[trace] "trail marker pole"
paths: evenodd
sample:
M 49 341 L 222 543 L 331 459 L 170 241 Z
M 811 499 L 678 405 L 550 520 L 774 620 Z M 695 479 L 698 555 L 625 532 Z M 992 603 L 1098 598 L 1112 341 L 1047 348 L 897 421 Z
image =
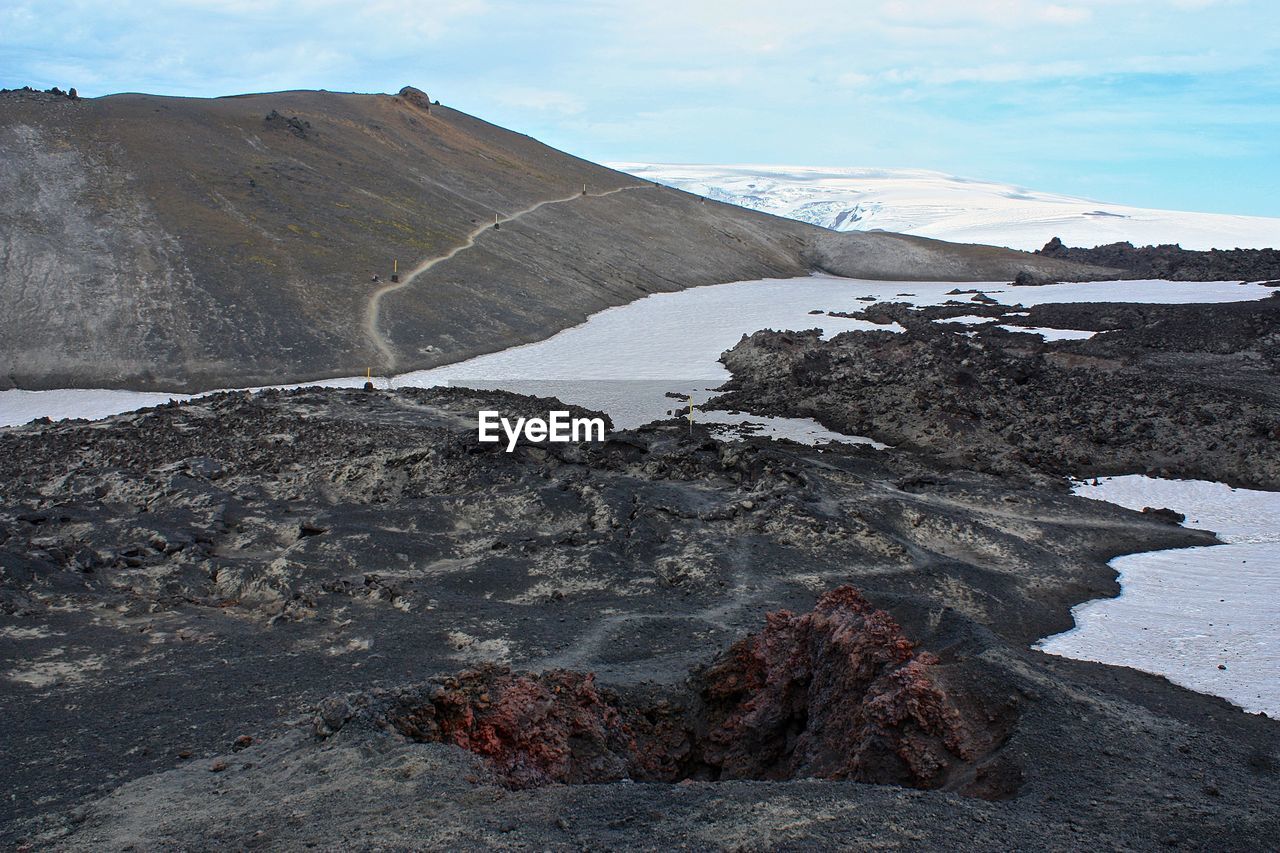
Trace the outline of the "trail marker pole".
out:
M 393 272 L 390 280 L 394 283 L 399 283 L 398 268 L 398 259 L 393 259 Z

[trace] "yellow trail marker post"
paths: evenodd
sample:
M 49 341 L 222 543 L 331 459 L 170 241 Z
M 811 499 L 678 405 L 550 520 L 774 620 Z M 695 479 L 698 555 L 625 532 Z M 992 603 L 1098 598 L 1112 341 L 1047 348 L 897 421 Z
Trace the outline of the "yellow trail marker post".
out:
M 398 259 L 393 259 L 393 272 L 390 280 L 394 283 L 399 283 L 398 268 Z
M 585 183 L 584 182 L 582 191 L 582 195 L 587 195 L 587 184 Z

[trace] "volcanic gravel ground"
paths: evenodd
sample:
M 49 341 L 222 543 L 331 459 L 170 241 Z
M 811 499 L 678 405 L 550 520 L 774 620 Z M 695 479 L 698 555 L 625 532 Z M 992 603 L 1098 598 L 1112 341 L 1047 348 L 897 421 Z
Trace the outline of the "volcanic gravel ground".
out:
M 1069 494 L 1059 482 L 1035 488 L 899 450 L 721 441 L 678 421 L 611 433 L 604 444 L 522 445 L 513 453 L 475 442 L 476 409 L 523 415 L 562 407 L 552 401 L 457 389 L 371 391 L 306 389 L 216 396 L 91 423 L 35 424 L 0 432 L 0 673 L 4 681 L 3 838 L 75 849 L 186 847 L 770 847 L 792 845 L 1055 849 L 1174 846 L 1258 850 L 1280 837 L 1278 724 L 1140 672 L 1042 655 L 1027 644 L 1068 627 L 1071 604 L 1118 591 L 1106 560 L 1119 553 L 1213 542 L 1213 535 Z M 610 765 L 575 736 L 559 744 L 520 736 L 507 720 L 524 707 L 548 731 L 595 732 L 621 762 Z M 647 762 L 676 766 L 683 743 L 697 759 L 652 780 L 627 765 L 630 732 Z M 562 777 L 559 767 L 606 768 Z M 588 704 L 556 700 L 566 689 Z

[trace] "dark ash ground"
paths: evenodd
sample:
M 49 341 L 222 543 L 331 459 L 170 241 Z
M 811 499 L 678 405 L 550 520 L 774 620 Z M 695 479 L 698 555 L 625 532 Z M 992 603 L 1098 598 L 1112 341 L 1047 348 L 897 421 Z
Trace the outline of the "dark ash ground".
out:
M 91 423 L 34 424 L 0 433 L 0 663 L 5 711 L 3 841 L 68 849 L 529 847 L 600 848 L 872 846 L 900 849 L 1266 849 L 1280 836 L 1280 725 L 1139 672 L 1041 655 L 1027 645 L 1069 626 L 1071 604 L 1118 591 L 1107 559 L 1122 552 L 1210 543 L 1211 535 L 1069 494 L 1044 466 L 975 473 L 958 459 L 844 446 L 817 449 L 757 440 L 726 444 L 680 422 L 615 433 L 602 445 L 520 446 L 513 455 L 475 442 L 474 411 L 546 412 L 550 401 L 455 389 L 383 392 L 312 390 L 219 396 Z M 433 734 L 498 713 L 509 690 L 546 690 L 540 725 L 571 733 L 539 769 L 566 767 L 598 784 L 524 784 L 527 753 L 457 749 Z M 886 782 L 895 758 L 919 748 L 949 763 L 912 788 L 850 781 L 863 772 Z M 832 781 L 832 744 L 856 743 L 879 757 Z M 897 623 L 892 626 L 851 598 L 806 618 L 823 594 L 848 583 Z M 865 703 L 815 710 L 823 681 L 867 691 Z M 722 733 L 740 732 L 777 751 L 778 762 L 756 768 Z M 875 728 L 884 700 L 916 699 L 899 727 Z M 686 744 L 691 751 L 629 753 L 642 724 L 649 744 Z M 856 680 L 839 666 L 851 649 L 872 667 Z M 657 782 L 636 767 L 665 757 L 674 769 Z M 934 338 L 921 332 L 904 345 L 929 348 Z M 840 359 L 851 345 L 842 335 L 829 345 Z

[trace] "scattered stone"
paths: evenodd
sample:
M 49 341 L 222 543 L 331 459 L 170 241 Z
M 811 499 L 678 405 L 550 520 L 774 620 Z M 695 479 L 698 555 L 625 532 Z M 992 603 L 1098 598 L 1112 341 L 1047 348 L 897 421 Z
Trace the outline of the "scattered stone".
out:
M 103 667 L 47 690 L 10 689 L 6 747 L 42 761 L 10 763 L 17 791 L 15 827 L 63 814 L 89 790 L 67 787 L 65 767 L 79 765 L 83 782 L 122 789 L 93 803 L 93 822 L 49 843 L 69 847 L 164 847 L 164 838 L 215 837 L 221 847 L 320 845 L 359 832 L 370 846 L 480 838 L 513 818 L 528 846 L 675 846 L 709 826 L 768 830 L 770 844 L 853 846 L 868 837 L 902 846 L 946 846 L 960 826 L 973 846 L 993 849 L 1077 822 L 1079 844 L 1102 850 L 1176 830 L 1185 845 L 1212 846 L 1221 826 L 1198 818 L 1214 807 L 1232 818 L 1232 840 L 1259 850 L 1273 834 L 1274 723 L 1131 670 L 1049 661 L 1027 647 L 1114 579 L 1105 557 L 1139 548 L 1208 544 L 1213 537 L 1065 493 L 1065 484 L 1038 474 L 1041 486 L 902 450 L 714 440 L 701 424 L 671 423 L 611 432 L 605 442 L 496 454 L 474 442 L 476 408 L 545 415 L 552 400 L 461 389 L 311 389 L 212 396 L 98 422 L 0 430 L 0 608 L 19 615 L 6 630 L 67 632 L 32 642 L 6 633 L 10 649 L 65 648 L 67 662 L 102 657 Z M 1018 366 L 1076 351 L 982 336 L 998 358 L 952 346 L 940 325 L 902 309 L 912 350 L 870 348 L 930 377 L 928 357 L 968 371 L 986 394 L 1016 394 Z M 893 394 L 794 332 L 758 368 L 822 404 L 802 360 L 840 385 L 860 375 L 865 395 Z M 277 727 L 252 746 L 254 773 L 225 773 L 193 785 L 190 765 L 156 769 L 188 742 L 207 770 L 233 733 Z M 1037 455 L 1097 424 L 1059 399 L 1052 414 L 1015 395 L 1046 435 Z M 954 426 L 982 395 L 947 396 L 870 355 L 866 362 L 941 408 Z M 496 785 L 538 785 L 552 778 L 661 783 L 593 790 L 554 785 L 506 797 Z M 1152 779 L 1168 779 L 1179 787 L 1177 809 L 1149 808 Z M 216 458 L 225 470 L 216 480 L 194 474 L 187 460 Z M 866 595 L 840 589 L 813 606 L 818 588 L 855 577 Z M 1035 790 L 994 807 L 971 798 L 1016 794 L 1025 770 Z M 1218 346 L 1254 340 L 1215 318 Z M 286 724 L 305 706 L 319 740 Z M 1161 453 L 1200 441 L 1197 420 Z M 314 702 L 336 685 L 379 688 Z M 894 787 L 816 783 L 824 774 Z M 1212 411 L 1225 431 L 1251 416 Z M 76 568 L 84 548 L 100 565 L 87 575 Z M 549 824 L 562 812 L 572 823 L 571 839 Z M 299 537 L 304 522 L 330 528 L 323 536 Z M 443 746 L 421 748 L 407 722 Z M 771 779 L 771 785 L 723 785 L 728 778 Z M 264 820 L 279 821 L 264 841 L 251 839 Z M 875 341 L 899 337 L 880 330 L 850 336 Z M 1162 373 L 1141 393 L 1160 400 Z M 1125 308 L 1105 313 L 1138 331 Z M 660 583 L 671 566 L 682 572 L 678 586 Z M 758 620 L 762 629 L 744 638 L 738 626 Z M 1222 797 L 1198 791 L 1211 775 Z M 1173 467 L 1163 455 L 1143 467 Z
M 274 109 L 265 117 L 265 121 L 274 123 L 279 122 L 294 135 L 301 139 L 306 139 L 311 128 L 310 122 L 295 115 L 287 118 Z
M 1049 276 L 1029 270 L 1022 270 L 1017 274 L 1012 282 L 1013 286 L 1025 287 L 1042 286 L 1057 283 L 1056 280 Z
M 1168 508 L 1161 508 L 1143 507 L 1141 511 L 1145 514 L 1157 519 L 1172 524 L 1182 524 L 1185 520 L 1184 514 Z

